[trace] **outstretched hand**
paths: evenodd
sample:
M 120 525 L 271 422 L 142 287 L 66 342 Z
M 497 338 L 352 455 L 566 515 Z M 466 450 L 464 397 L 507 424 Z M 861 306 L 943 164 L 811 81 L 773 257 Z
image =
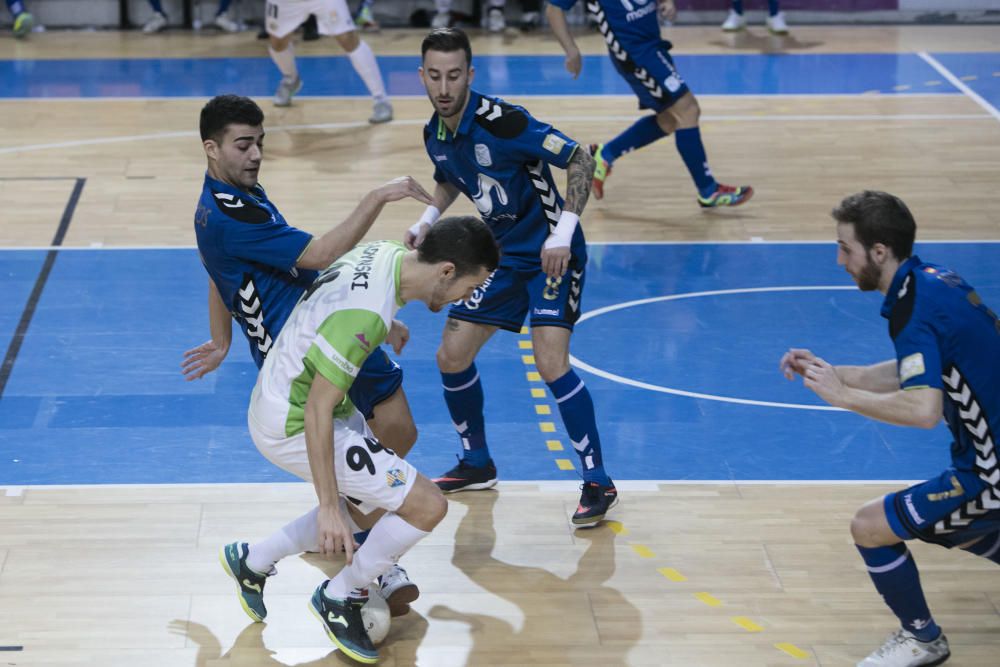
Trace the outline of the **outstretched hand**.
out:
M 227 351 L 213 341 L 211 340 L 184 352 L 184 356 L 181 366 L 182 372 L 187 382 L 199 379 L 218 368 L 226 357 Z
M 409 176 L 403 176 L 392 180 L 378 188 L 377 191 L 383 201 L 387 203 L 400 200 L 409 197 L 428 205 L 433 204 L 432 197 L 416 180 Z
M 810 350 L 791 348 L 782 356 L 778 366 L 787 380 L 794 380 L 796 374 L 800 376 L 804 375 L 807 366 L 812 362 L 818 359 Z

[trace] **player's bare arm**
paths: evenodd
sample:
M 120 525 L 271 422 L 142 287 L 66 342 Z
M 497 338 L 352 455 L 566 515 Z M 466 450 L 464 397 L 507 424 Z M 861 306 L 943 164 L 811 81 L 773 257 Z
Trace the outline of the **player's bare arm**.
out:
M 211 339 L 196 347 L 186 351 L 181 365 L 182 373 L 187 381 L 199 379 L 218 368 L 226 357 L 231 344 L 232 336 L 231 316 L 219 293 L 214 281 L 209 277 L 208 282 L 208 307 Z
M 567 180 L 565 201 L 563 209 L 577 215 L 581 215 L 589 198 L 595 166 L 595 161 L 588 151 L 582 147 L 578 147 L 574 153 L 567 167 Z
M 900 387 L 896 370 L 896 361 L 892 359 L 867 366 L 838 365 L 833 367 L 841 383 L 849 387 L 879 393 L 884 393 L 898 391 Z M 806 369 L 814 362 L 825 362 L 807 349 L 791 348 L 783 355 L 779 363 L 780 370 L 788 380 L 793 380 L 796 375 L 800 376 L 804 375 Z
M 565 69 L 576 79 L 582 69 L 582 58 L 579 50 L 570 32 L 564 10 L 550 3 L 546 3 L 546 15 L 550 28 L 566 54 Z
M 404 235 L 404 245 L 409 249 L 414 249 L 421 244 L 429 229 L 444 212 L 457 198 L 460 194 L 460 190 L 449 182 L 437 183 L 430 205 L 421 217 Z
M 333 413 L 335 407 L 343 400 L 345 392 L 317 372 L 311 385 L 305 408 L 304 421 L 307 454 L 314 485 L 319 503 L 318 522 L 320 551 L 326 555 L 345 550 L 348 564 L 352 562 L 354 545 L 352 533 L 339 508 L 339 494 L 334 465 L 334 442 Z
M 590 193 L 595 161 L 589 152 L 577 147 L 567 166 L 567 177 L 566 196 L 561 216 L 558 223 L 545 242 L 541 254 L 542 269 L 550 278 L 559 278 L 567 271 L 570 258 L 572 238 Z
M 407 198 L 412 198 L 427 204 L 433 203 L 430 195 L 413 177 L 405 176 L 394 179 L 366 194 L 356 208 L 345 220 L 318 239 L 312 240 L 296 264 L 297 267 L 309 269 L 325 269 L 337 259 L 357 245 L 372 226 L 385 204 Z

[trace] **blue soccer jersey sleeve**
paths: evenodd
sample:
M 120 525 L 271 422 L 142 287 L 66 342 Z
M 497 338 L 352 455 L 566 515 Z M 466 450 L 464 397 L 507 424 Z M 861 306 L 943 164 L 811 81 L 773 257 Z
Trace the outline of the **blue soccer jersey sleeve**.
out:
M 937 336 L 928 321 L 915 312 L 910 321 L 894 341 L 897 357 L 897 369 L 899 374 L 900 386 L 904 389 L 911 389 L 927 387 L 942 388 L 942 366 Z
M 526 162 L 540 160 L 563 169 L 567 167 L 578 146 L 576 142 L 550 125 L 537 120 L 521 108 L 527 119 L 527 123 L 525 129 L 512 139 L 505 141 L 505 149 L 521 161 Z
M 263 223 L 235 225 L 229 228 L 224 241 L 226 254 L 274 267 L 284 271 L 289 271 L 294 267 L 312 239 L 312 235 L 289 225 L 271 221 Z

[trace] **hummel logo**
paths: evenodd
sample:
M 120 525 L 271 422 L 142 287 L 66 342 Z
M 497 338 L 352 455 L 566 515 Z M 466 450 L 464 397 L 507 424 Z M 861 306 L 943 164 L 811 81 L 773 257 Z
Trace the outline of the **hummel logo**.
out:
M 244 202 L 230 194 L 224 193 L 216 193 L 215 196 L 228 208 L 239 208 L 244 206 Z M 234 200 L 237 203 L 229 203 Z
M 243 586 L 249 589 L 254 590 L 259 594 L 262 594 L 262 590 L 260 585 L 252 583 L 250 580 L 245 578 L 242 582 Z
M 348 623 L 345 617 L 341 615 L 335 616 L 333 612 L 329 612 L 327 619 L 329 623 L 338 623 L 342 625 L 346 628 L 348 627 Z

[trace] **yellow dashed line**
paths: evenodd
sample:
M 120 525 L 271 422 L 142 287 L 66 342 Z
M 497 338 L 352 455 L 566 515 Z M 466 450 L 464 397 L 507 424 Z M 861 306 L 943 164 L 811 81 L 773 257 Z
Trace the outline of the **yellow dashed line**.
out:
M 931 80 L 924 82 L 925 87 L 926 86 L 938 86 L 942 84 L 942 81 L 938 80 Z
M 699 592 L 693 594 L 695 598 L 707 605 L 713 607 L 717 607 L 722 605 L 721 601 L 710 594 L 706 592 Z
M 536 414 L 541 415 L 551 415 L 551 408 L 547 405 L 542 404 L 540 405 L 535 405 Z
M 533 355 L 522 355 L 521 359 L 524 364 L 529 365 L 535 365 L 535 359 Z
M 531 349 L 533 348 L 531 340 L 521 340 L 517 342 L 520 349 Z
M 544 389 L 540 388 L 531 388 L 531 396 L 534 398 L 544 398 L 546 394 Z
M 732 621 L 749 632 L 760 632 L 764 630 L 764 628 L 745 616 L 739 616 L 731 618 Z
M 565 471 L 574 470 L 574 466 L 571 460 L 565 459 L 555 459 L 556 463 L 559 469 Z
M 541 378 L 540 374 L 536 371 L 530 371 L 526 373 L 527 380 L 531 382 L 540 382 Z
M 522 326 L 520 330 L 520 334 L 523 335 L 527 335 L 529 332 L 529 328 L 526 326 Z
M 804 659 L 811 657 L 809 653 L 789 643 L 777 643 L 773 645 L 778 649 L 795 658 Z
M 880 94 L 880 91 L 874 89 L 872 90 L 865 91 L 861 94 L 868 95 L 876 95 Z
M 655 558 L 656 554 L 652 550 L 645 546 L 640 544 L 634 544 L 630 545 L 637 555 L 643 558 Z
M 893 87 L 893 90 L 898 91 L 903 91 L 908 90 L 913 86 L 907 85 L 898 85 Z
M 687 581 L 687 578 L 675 569 L 667 567 L 657 569 L 659 573 L 670 581 L 679 582 Z
M 554 422 L 540 422 L 539 425 L 541 431 L 546 433 L 550 433 L 555 432 L 556 428 Z
M 975 75 L 969 75 L 961 77 L 960 76 L 960 80 L 966 81 L 970 81 L 977 80 L 979 76 Z
M 563 451 L 563 446 L 561 442 L 557 440 L 547 440 L 546 442 L 547 448 L 551 451 Z
M 613 532 L 618 535 L 627 535 L 629 531 L 627 529 L 623 524 L 617 521 L 607 520 L 604 524 Z

